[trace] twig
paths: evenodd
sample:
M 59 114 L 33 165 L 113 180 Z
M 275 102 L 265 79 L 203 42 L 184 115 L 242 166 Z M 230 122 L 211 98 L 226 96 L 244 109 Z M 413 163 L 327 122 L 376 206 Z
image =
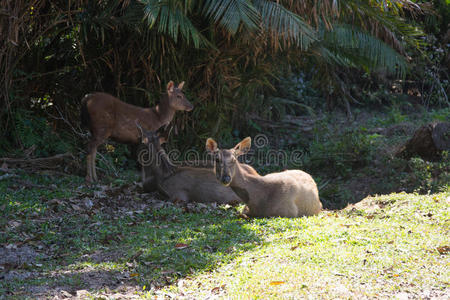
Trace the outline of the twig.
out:
M 109 171 L 111 171 L 113 172 L 115 177 L 118 177 L 119 175 L 117 169 L 108 161 L 104 155 L 99 152 L 97 152 L 97 155 L 100 156 L 101 159 L 109 169 Z
M 61 111 L 57 105 L 54 106 L 57 111 L 59 115 L 59 117 L 53 115 L 46 111 L 47 115 L 56 120 L 61 120 L 71 128 L 71 129 L 74 133 L 82 138 L 86 138 L 87 136 L 87 134 L 83 133 L 79 127 L 78 130 L 64 117 Z
M 15 174 L 12 174 L 8 173 L 0 176 L 0 180 L 2 180 L 12 177 L 19 177 Z

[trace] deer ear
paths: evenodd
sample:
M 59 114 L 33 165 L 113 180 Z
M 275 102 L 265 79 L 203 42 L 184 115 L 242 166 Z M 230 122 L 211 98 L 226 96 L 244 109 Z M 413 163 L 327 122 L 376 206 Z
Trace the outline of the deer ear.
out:
M 148 139 L 144 134 L 143 128 L 141 126 L 137 119 L 136 118 L 135 123 L 137 127 L 140 132 L 141 140 L 142 143 L 147 144 L 148 144 Z
M 250 150 L 251 146 L 251 138 L 249 137 L 247 137 L 244 139 L 234 147 L 235 152 L 235 156 L 239 156 L 245 154 Z
M 206 150 L 211 153 L 214 153 L 218 151 L 218 147 L 216 141 L 215 142 L 212 138 L 208 138 L 206 142 Z
M 167 86 L 167 91 L 169 92 L 173 92 L 174 86 L 174 82 L 172 81 L 170 81 Z
M 170 126 L 168 125 L 167 125 L 159 128 L 156 132 L 156 134 L 159 140 L 160 145 L 161 145 L 167 142 L 169 138 L 171 131 L 172 128 L 169 128 L 169 130 L 166 129 Z
M 167 141 L 166 137 L 162 136 L 160 136 L 159 139 L 160 146 L 161 145 L 167 142 Z
M 182 82 L 178 85 L 178 89 L 181 90 L 182 90 L 185 83 L 184 81 Z

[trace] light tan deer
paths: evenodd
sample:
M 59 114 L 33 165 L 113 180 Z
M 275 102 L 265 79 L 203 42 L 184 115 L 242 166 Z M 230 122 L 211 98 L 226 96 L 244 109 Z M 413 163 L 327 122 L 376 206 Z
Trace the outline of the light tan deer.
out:
M 144 191 L 149 192 L 157 190 L 172 201 L 195 202 L 208 203 L 215 202 L 221 204 L 236 204 L 240 202 L 240 198 L 235 194 L 231 188 L 224 186 L 217 182 L 213 169 L 208 168 L 178 167 L 172 164 L 163 148 L 161 146 L 161 138 L 154 132 L 141 129 L 142 135 L 142 142 L 148 146 L 147 153 L 141 152 L 139 162 L 144 165 L 145 179 L 143 186 Z
M 216 161 L 215 166 L 216 179 L 225 186 L 229 186 L 247 205 L 245 214 L 255 217 L 294 217 L 309 216 L 317 214 L 321 211 L 322 205 L 319 199 L 318 190 L 316 183 L 310 175 L 300 170 L 290 170 L 277 173 L 273 173 L 263 176 L 256 174 L 252 174 L 246 171 L 238 160 L 238 157 L 248 152 L 251 146 L 251 138 L 247 137 L 235 146 L 234 148 L 222 150 L 218 149 L 217 143 L 209 137 L 206 142 L 206 149 L 215 156 Z
M 135 121 L 138 120 L 142 127 L 148 130 L 156 130 L 162 126 L 169 124 L 172 120 L 176 111 L 191 111 L 194 107 L 186 98 L 182 91 L 184 85 L 184 81 L 177 86 L 171 81 L 167 84 L 167 92 L 162 97 L 158 105 L 151 108 L 144 108 L 132 105 L 121 101 L 117 98 L 105 93 L 96 93 L 87 95 L 82 99 L 81 118 L 82 124 L 88 127 L 93 135 L 88 145 L 87 166 L 87 171 L 86 182 L 98 181 L 95 166 L 97 147 L 103 143 L 109 138 L 122 143 L 132 143 L 137 144 L 140 140 L 140 133 L 136 127 Z

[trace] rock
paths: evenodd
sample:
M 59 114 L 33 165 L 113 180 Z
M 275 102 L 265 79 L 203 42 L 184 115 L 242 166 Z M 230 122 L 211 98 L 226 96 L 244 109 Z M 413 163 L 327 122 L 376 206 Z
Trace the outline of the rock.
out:
M 396 152 L 395 156 L 408 159 L 414 156 L 419 156 L 424 159 L 431 161 L 439 160 L 443 150 L 450 150 L 450 123 L 446 122 L 438 123 L 434 122 L 421 127 L 414 133 L 413 137 L 409 140 Z

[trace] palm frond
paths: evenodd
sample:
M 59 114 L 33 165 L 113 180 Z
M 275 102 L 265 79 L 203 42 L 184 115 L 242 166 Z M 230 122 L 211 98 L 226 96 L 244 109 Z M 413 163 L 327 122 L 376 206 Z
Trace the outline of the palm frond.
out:
M 330 31 L 323 30 L 323 40 L 319 45 L 318 50 L 324 58 L 330 60 L 330 62 L 349 67 L 361 67 L 368 71 L 372 71 L 381 68 L 391 74 L 395 74 L 400 77 L 404 77 L 406 70 L 406 62 L 405 58 L 388 45 L 379 39 L 365 32 L 346 24 L 333 24 L 333 29 Z
M 185 39 L 188 44 L 192 42 L 195 48 L 199 48 L 201 46 L 212 46 L 209 42 L 199 31 L 193 24 L 185 13 L 183 8 L 178 1 L 168 0 L 141 0 L 144 6 L 144 14 L 150 28 L 157 27 L 159 33 L 166 34 L 170 36 L 177 43 L 180 34 Z
M 418 37 L 422 36 L 423 32 L 418 27 L 411 24 L 404 19 L 401 15 L 402 11 L 400 7 L 415 12 L 419 9 L 408 1 L 399 0 L 391 1 L 378 0 L 371 4 L 366 1 L 360 0 L 352 0 L 347 2 L 345 6 L 347 11 L 355 12 L 356 19 L 358 19 L 361 27 L 367 30 L 370 30 L 372 34 L 383 40 L 400 52 L 404 52 L 403 43 L 398 40 L 397 36 L 401 36 L 406 43 L 416 48 L 420 48 L 422 45 L 421 41 Z M 390 2 L 384 6 L 383 2 Z M 380 13 L 380 7 L 383 12 L 384 13 Z
M 306 50 L 311 43 L 316 40 L 315 31 L 299 16 L 278 3 L 266 0 L 254 0 L 255 6 L 261 15 L 262 23 L 263 27 L 268 31 L 272 33 L 277 37 L 293 41 L 298 46 L 305 50 Z
M 249 0 L 206 0 L 204 6 L 203 13 L 217 23 L 221 25 L 232 34 L 236 33 L 241 23 L 249 29 L 256 29 L 261 21 L 260 16 L 255 8 Z

